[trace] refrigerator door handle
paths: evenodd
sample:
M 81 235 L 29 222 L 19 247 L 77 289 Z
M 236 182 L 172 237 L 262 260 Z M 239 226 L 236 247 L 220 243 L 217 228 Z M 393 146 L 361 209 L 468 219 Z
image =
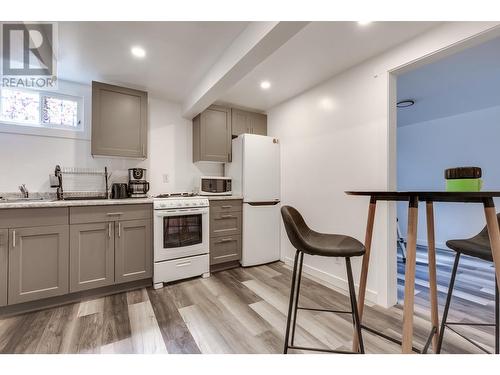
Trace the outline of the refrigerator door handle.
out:
M 276 205 L 281 202 L 279 200 L 277 201 L 271 201 L 253 202 L 243 202 L 250 205 L 251 206 L 271 206 Z

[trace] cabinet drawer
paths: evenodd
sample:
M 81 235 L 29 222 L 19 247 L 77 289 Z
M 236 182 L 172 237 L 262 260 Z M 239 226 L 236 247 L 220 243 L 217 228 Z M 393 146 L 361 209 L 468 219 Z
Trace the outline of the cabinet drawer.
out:
M 17 228 L 42 226 L 63 225 L 68 224 L 68 208 L 64 207 L 50 208 L 23 208 L 1 209 L 0 212 L 0 228 Z
M 215 214 L 227 212 L 235 212 L 242 211 L 242 200 L 238 199 L 234 199 L 236 200 L 226 200 L 210 201 L 210 215 Z
M 119 205 L 97 206 L 71 207 L 70 210 L 70 224 L 105 222 L 123 220 L 129 220 L 152 219 L 152 204 L 133 204 L 131 205 Z
M 154 282 L 158 282 L 155 280 L 161 280 L 162 282 L 166 282 L 198 276 L 209 272 L 209 255 L 207 254 L 185 258 L 154 263 Z
M 241 236 L 242 235 L 238 234 L 233 236 L 210 238 L 210 263 L 211 265 L 233 261 L 241 259 Z
M 233 235 L 241 233 L 242 223 L 242 212 L 230 212 L 226 213 L 210 214 L 210 237 L 227 236 Z

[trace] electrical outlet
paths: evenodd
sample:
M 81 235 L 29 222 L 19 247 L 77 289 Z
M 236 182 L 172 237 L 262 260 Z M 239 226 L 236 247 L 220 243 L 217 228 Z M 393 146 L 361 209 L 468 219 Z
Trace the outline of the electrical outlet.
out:
M 164 174 L 162 175 L 163 183 L 169 183 L 169 176 L 168 174 Z

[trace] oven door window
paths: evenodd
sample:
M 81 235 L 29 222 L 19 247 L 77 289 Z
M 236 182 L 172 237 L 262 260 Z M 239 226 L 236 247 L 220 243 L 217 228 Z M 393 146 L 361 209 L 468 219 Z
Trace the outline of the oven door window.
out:
M 164 217 L 163 229 L 164 233 L 163 238 L 164 244 L 164 248 L 176 248 L 194 245 L 202 243 L 202 214 L 192 215 L 174 216 Z

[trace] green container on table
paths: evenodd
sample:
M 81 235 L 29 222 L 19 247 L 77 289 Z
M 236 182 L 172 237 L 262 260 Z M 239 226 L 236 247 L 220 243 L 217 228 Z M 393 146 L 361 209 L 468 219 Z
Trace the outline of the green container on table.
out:
M 483 182 L 480 178 L 466 178 L 462 179 L 446 179 L 446 191 L 453 192 L 478 192 L 481 190 Z

